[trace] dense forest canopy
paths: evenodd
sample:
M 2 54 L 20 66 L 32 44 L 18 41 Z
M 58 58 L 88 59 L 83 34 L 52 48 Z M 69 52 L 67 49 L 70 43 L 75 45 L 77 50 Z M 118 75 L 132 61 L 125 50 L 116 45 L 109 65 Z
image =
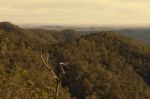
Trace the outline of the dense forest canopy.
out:
M 7 22 L 2 22 L 4 23 L 0 23 L 0 80 L 0 97 L 4 99 L 20 98 L 25 99 L 35 98 L 36 99 L 53 99 L 54 95 L 55 87 L 55 81 L 49 73 L 44 67 L 42 62 L 40 58 L 40 53 L 46 54 L 49 53 L 49 63 L 55 72 L 57 65 L 61 62 L 67 62 L 70 69 L 65 71 L 66 72 L 62 80 L 61 86 L 59 94 L 59 99 L 149 99 L 150 97 L 150 48 L 147 46 L 131 38 L 112 32 L 97 32 L 93 34 L 87 35 L 82 35 L 82 33 L 71 30 L 56 31 L 52 30 L 34 29 L 23 29 L 17 26 Z

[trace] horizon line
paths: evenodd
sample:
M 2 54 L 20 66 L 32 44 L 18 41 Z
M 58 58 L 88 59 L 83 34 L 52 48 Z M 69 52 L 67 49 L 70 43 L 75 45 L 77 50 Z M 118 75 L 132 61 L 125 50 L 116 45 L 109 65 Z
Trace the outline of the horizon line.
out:
M 29 25 L 36 26 L 63 26 L 70 27 L 68 26 L 82 27 L 150 27 L 150 24 L 144 23 L 139 23 L 127 24 L 123 24 L 113 23 L 115 24 L 112 23 L 108 24 L 110 23 L 102 24 L 90 23 L 92 24 L 88 23 L 90 24 L 84 23 L 28 23 L 30 22 L 26 23 L 17 22 L 9 21 L 0 21 L 1 22 L 9 22 L 16 25 L 21 26 L 25 26 Z

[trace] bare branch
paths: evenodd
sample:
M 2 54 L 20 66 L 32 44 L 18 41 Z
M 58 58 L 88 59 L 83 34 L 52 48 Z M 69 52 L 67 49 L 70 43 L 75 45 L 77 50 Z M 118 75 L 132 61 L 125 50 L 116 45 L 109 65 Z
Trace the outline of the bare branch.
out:
M 43 62 L 45 67 L 49 70 L 54 77 L 55 79 L 59 80 L 59 78 L 50 67 L 43 57 L 42 53 L 41 55 L 41 58 Z M 49 57 L 49 56 L 48 55 L 48 57 Z
M 62 61 L 59 65 L 59 69 L 61 69 L 60 74 L 56 75 L 58 74 L 55 74 L 55 73 L 50 67 L 48 62 L 49 58 L 49 53 L 46 58 L 45 60 L 43 56 L 41 52 L 41 58 L 45 67 L 47 68 L 54 77 L 56 81 L 57 85 L 55 89 L 55 93 L 53 94 L 55 94 L 54 99 L 58 99 L 59 89 L 61 82 L 62 78 L 65 73 L 64 67 L 69 68 L 67 69 L 71 69 L 68 67 L 68 63 L 62 63 Z
M 57 83 L 55 95 L 55 99 L 58 99 L 59 89 L 60 85 L 60 81 L 57 82 Z

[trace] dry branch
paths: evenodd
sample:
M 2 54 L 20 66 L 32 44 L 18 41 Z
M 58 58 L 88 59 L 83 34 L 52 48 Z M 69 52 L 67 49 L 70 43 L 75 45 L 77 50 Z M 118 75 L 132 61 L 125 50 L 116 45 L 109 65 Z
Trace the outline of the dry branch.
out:
M 54 99 L 58 99 L 59 90 L 60 84 L 61 83 L 60 79 L 50 67 L 48 63 L 49 58 L 49 54 L 47 55 L 46 62 L 45 60 L 42 54 L 41 53 L 41 58 L 45 67 L 48 69 L 55 79 L 57 83 L 57 86 L 56 86 Z
M 47 57 L 47 63 L 43 57 L 42 53 L 41 55 L 41 58 L 43 62 L 45 67 L 50 71 L 54 78 L 59 79 L 52 69 L 50 67 L 48 63 L 47 64 L 49 55 Z

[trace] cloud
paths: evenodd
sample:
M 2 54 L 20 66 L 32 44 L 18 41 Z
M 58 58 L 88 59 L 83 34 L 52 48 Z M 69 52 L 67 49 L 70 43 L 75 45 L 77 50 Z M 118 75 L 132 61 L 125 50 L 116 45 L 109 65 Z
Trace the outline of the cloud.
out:
M 150 14 L 149 9 L 150 1 L 148 0 L 1 0 L 0 7 L 0 21 L 7 20 L 9 20 L 18 23 L 52 23 L 77 24 L 81 24 L 79 23 L 88 24 L 128 24 L 141 23 L 145 23 L 150 24 L 150 19 L 149 21 Z

